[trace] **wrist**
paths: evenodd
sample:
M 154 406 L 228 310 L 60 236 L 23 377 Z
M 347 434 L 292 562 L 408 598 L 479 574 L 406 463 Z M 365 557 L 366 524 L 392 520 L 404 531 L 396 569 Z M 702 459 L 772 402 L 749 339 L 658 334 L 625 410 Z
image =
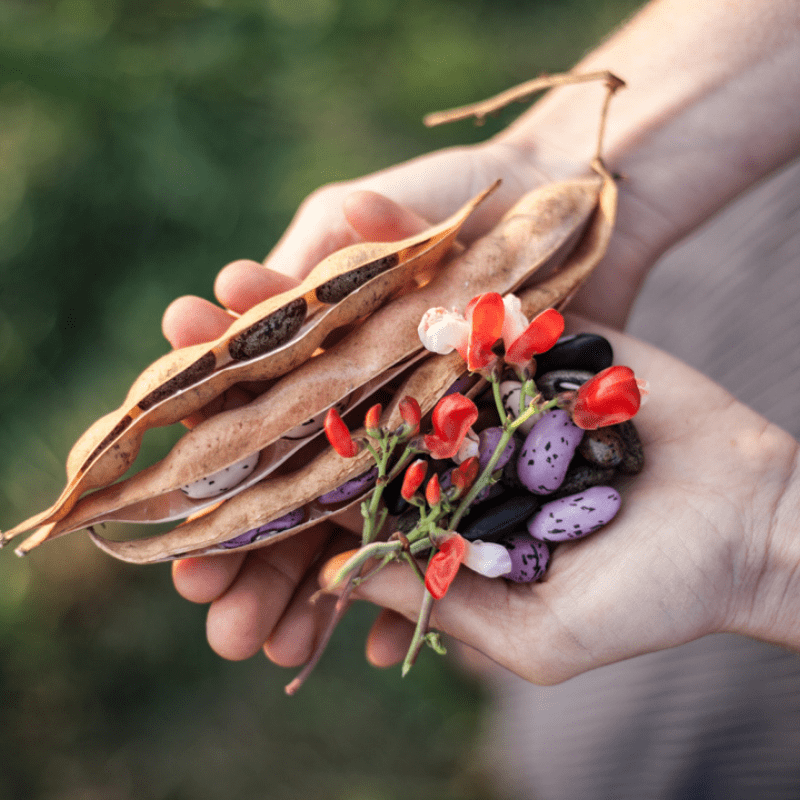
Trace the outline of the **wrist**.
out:
M 800 142 L 800 112 L 794 99 L 800 91 L 800 75 L 795 67 L 800 49 L 796 3 L 779 0 L 766 6 L 759 0 L 743 0 L 732 14 L 730 4 L 721 0 L 700 4 L 683 0 L 663 0 L 649 4 L 617 33 L 574 68 L 581 73 L 607 69 L 628 83 L 611 101 L 603 149 L 604 160 L 611 171 L 621 175 L 617 229 L 608 257 L 614 262 L 613 277 L 627 270 L 626 279 L 638 285 L 651 264 L 665 251 L 751 185 L 796 156 Z M 600 83 L 564 86 L 550 92 L 497 138 L 529 151 L 553 180 L 570 176 L 577 162 L 585 170 L 594 152 L 604 87 Z M 609 276 L 599 275 L 594 289 L 601 292 Z M 583 308 L 580 313 L 592 313 L 595 309 Z
M 747 560 L 733 588 L 730 622 L 725 629 L 800 651 L 800 446 L 785 433 L 771 426 L 762 438 L 766 441 L 761 457 L 764 468 L 756 484 L 748 540 L 742 550 Z

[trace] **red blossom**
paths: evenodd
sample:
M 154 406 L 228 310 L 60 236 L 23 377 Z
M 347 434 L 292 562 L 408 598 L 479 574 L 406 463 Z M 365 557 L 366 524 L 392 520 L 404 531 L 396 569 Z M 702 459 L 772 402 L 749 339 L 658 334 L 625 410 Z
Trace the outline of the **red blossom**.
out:
M 429 563 L 425 575 L 425 586 L 429 593 L 437 600 L 444 597 L 456 575 L 466 555 L 467 543 L 460 535 L 455 534 L 438 545 L 438 550 Z
M 338 412 L 335 408 L 330 408 L 326 415 L 324 423 L 324 430 L 327 438 L 331 445 L 339 455 L 345 458 L 352 458 L 359 452 L 359 448 L 356 442 L 353 440 L 349 430 Z
M 424 445 L 436 459 L 451 458 L 457 453 L 469 428 L 475 423 L 478 417 L 478 409 L 474 402 L 460 393 L 454 393 L 443 397 L 434 408 L 432 414 L 433 433 L 424 436 Z
M 641 393 L 633 372 L 628 366 L 614 365 L 602 371 L 583 384 L 578 390 L 572 408 L 572 419 L 578 427 L 589 430 L 619 423 L 631 419 L 639 409 L 641 401 Z
M 460 353 L 465 360 L 470 371 L 475 371 L 486 368 L 496 359 L 496 355 L 492 352 L 492 348 L 500 337 L 502 332 L 505 313 L 505 309 L 501 295 L 497 293 L 492 292 L 479 295 L 472 299 L 466 308 L 465 317 L 470 327 L 469 336 L 466 345 L 466 349 L 459 349 Z
M 420 487 L 427 473 L 428 463 L 422 459 L 417 459 L 409 465 L 405 472 L 401 490 L 401 496 L 406 500 L 410 500 Z
M 535 355 L 543 353 L 551 349 L 562 334 L 564 329 L 564 318 L 556 309 L 549 308 L 539 314 L 530 322 L 522 333 L 510 343 L 506 343 L 505 362 L 524 367 Z
M 410 430 L 409 436 L 418 434 L 421 417 L 421 409 L 417 400 L 411 396 L 404 396 L 399 404 L 399 411 L 402 418 Z

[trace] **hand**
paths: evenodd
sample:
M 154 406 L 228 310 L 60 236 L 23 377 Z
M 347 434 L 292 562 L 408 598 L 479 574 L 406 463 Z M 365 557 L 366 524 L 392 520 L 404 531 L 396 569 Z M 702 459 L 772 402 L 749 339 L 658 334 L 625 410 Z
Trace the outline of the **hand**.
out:
M 798 516 L 800 489 L 791 479 L 798 455 L 798 442 L 731 397 L 725 390 L 670 356 L 632 339 L 599 328 L 613 341 L 617 362 L 630 365 L 651 384 L 651 394 L 636 420 L 646 454 L 646 468 L 624 488 L 622 509 L 612 523 L 586 539 L 557 547 L 544 582 L 524 585 L 486 579 L 463 567 L 445 598 L 434 605 L 431 626 L 456 638 L 526 679 L 547 685 L 590 669 L 639 654 L 674 646 L 713 632 L 733 631 L 799 647 L 800 627 L 796 622 L 800 580 L 800 549 L 793 540 Z M 410 620 L 415 620 L 423 590 L 409 569 L 400 565 L 385 569 L 359 588 L 356 594 Z M 373 662 L 393 663 L 405 655 L 411 622 L 399 635 L 397 616 L 380 620 L 369 640 L 369 655 Z M 572 330 L 598 330 L 595 325 L 571 321 Z M 332 578 L 333 568 L 322 571 L 323 584 Z
M 777 563 L 776 577 L 763 580 L 770 532 L 798 445 L 701 375 L 663 353 L 605 330 L 614 340 L 618 363 L 627 363 L 652 383 L 651 399 L 639 415 L 649 465 L 626 491 L 623 511 L 609 527 L 588 540 L 560 547 L 546 582 L 528 587 L 486 580 L 464 569 L 445 600 L 436 605 L 433 624 L 532 680 L 550 683 L 599 665 L 647 651 L 675 645 L 716 630 L 738 630 L 781 641 L 781 634 L 770 620 L 781 606 L 780 588 L 785 570 L 792 576 L 793 561 Z M 306 603 L 317 586 L 317 563 L 355 544 L 348 534 L 327 525 L 251 553 L 179 561 L 173 570 L 176 587 L 182 595 L 195 602 L 210 602 L 207 635 L 214 650 L 228 658 L 246 658 L 262 648 L 278 664 L 289 666 L 305 662 L 331 611 L 331 602 Z M 360 596 L 384 606 L 368 642 L 368 658 L 377 665 L 392 664 L 404 655 L 421 594 L 415 578 L 403 566 L 386 570 L 360 589 Z M 426 225 L 419 217 L 370 192 L 351 195 L 344 211 L 356 235 L 385 234 L 388 226 L 399 239 Z M 232 318 L 209 304 L 215 313 L 188 319 L 180 314 L 190 307 L 176 304 L 165 320 L 167 336 L 178 341 L 176 331 L 199 338 L 218 335 Z M 285 286 L 287 279 L 256 265 L 264 292 Z M 230 298 L 246 307 L 248 283 L 242 282 L 238 301 L 231 285 Z
M 323 628 L 333 606 L 333 599 L 323 598 L 313 606 L 308 605 L 309 596 L 318 589 L 318 565 L 341 550 L 353 547 L 357 541 L 351 535 L 330 525 L 322 525 L 279 544 L 245 553 L 233 553 L 205 558 L 185 559 L 175 563 L 173 573 L 176 587 L 183 596 L 195 602 L 211 603 L 206 631 L 212 648 L 225 658 L 236 659 L 249 657 L 263 647 L 272 661 L 285 666 L 299 665 L 308 659 L 318 630 Z M 404 238 L 426 228 L 428 222 L 373 192 L 359 191 L 349 197 L 341 218 L 350 238 Z M 215 339 L 231 324 L 233 317 L 222 308 L 196 298 L 181 298 L 173 303 L 165 314 L 163 328 L 168 339 L 176 348 Z M 254 262 L 235 262 L 222 271 L 217 284 L 219 297 L 227 308 L 242 312 L 261 300 L 293 285 L 297 280 L 265 268 Z M 243 393 L 235 386 L 226 399 L 236 401 L 231 395 Z

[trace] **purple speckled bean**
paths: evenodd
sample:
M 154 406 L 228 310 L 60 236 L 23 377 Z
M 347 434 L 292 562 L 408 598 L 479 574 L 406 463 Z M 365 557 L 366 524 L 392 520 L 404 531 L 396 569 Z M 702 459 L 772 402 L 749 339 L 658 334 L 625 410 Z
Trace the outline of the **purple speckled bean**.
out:
M 527 435 L 517 462 L 518 477 L 528 490 L 536 494 L 547 494 L 556 490 L 562 483 L 576 448 L 583 437 L 584 431 L 573 423 L 567 411 L 562 409 L 554 409 L 541 417 Z
M 502 576 L 507 579 L 519 583 L 533 582 L 541 578 L 546 571 L 550 555 L 547 545 L 524 532 L 518 532 L 506 536 L 498 540 L 499 544 L 506 548 L 511 559 L 512 567 L 511 571 Z
M 373 485 L 377 479 L 378 471 L 376 466 L 319 497 L 318 502 L 324 505 L 330 505 L 345 501 L 355 497 L 367 488 Z
M 262 526 L 250 530 L 217 545 L 227 549 L 232 549 L 253 543 L 266 533 L 283 531 L 295 526 L 303 520 L 304 512 L 302 508 L 290 512 Z
M 488 464 L 503 434 L 502 428 L 498 426 L 486 428 L 479 433 L 479 471 L 482 472 Z M 507 444 L 504 450 L 501 454 L 497 463 L 494 469 L 502 469 L 511 459 L 514 455 L 518 447 L 518 443 L 516 439 L 512 438 Z
M 559 542 L 580 538 L 595 531 L 610 521 L 620 508 L 620 496 L 613 488 L 606 486 L 594 486 L 585 491 L 546 503 L 528 523 L 528 531 L 531 536 L 544 541 Z

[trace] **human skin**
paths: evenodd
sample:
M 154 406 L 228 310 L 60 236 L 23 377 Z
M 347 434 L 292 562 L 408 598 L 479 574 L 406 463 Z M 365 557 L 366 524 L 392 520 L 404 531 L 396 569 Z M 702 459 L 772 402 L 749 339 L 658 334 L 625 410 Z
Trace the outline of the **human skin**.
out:
M 583 542 L 559 547 L 545 582 L 521 587 L 462 571 L 445 599 L 436 604 L 431 623 L 530 680 L 550 684 L 597 666 L 720 631 L 734 631 L 797 648 L 800 553 L 794 536 L 800 517 L 796 442 L 692 369 L 653 349 L 604 329 L 614 343 L 617 363 L 626 363 L 651 382 L 652 394 L 638 421 L 647 453 L 647 467 L 625 491 L 622 511 L 612 524 Z M 605 151 L 610 168 L 622 174 L 618 223 L 608 254 L 572 307 L 591 318 L 577 327 L 590 331 L 597 321 L 620 327 L 648 269 L 662 252 L 747 187 L 800 152 L 797 63 L 800 53 L 796 3 L 689 3 L 683 0 L 653 2 L 577 67 L 581 71 L 611 69 L 629 82 L 613 101 Z M 465 229 L 466 242 L 485 232 L 517 197 L 539 183 L 582 172 L 594 145 L 594 131 L 585 121 L 596 118 L 601 88 L 583 85 L 554 90 L 503 133 L 483 145 L 441 151 L 359 180 L 326 187 L 310 196 L 265 264 L 239 261 L 220 271 L 215 288 L 221 307 L 194 298 L 180 298 L 165 313 L 164 332 L 176 348 L 213 338 L 231 324 L 231 315 L 290 285 L 330 251 L 357 240 L 400 238 L 447 214 L 495 177 L 504 177 L 502 189 Z M 305 601 L 326 577 L 311 565 L 321 548 L 326 558 L 353 544 L 347 535 L 326 526 L 252 553 L 176 562 L 173 575 L 178 592 L 194 602 L 210 603 L 207 632 L 212 648 L 227 658 L 246 658 L 262 648 L 277 664 L 296 665 L 305 662 L 330 610 L 330 601 L 311 606 Z M 376 664 L 392 664 L 403 655 L 421 597 L 421 587 L 409 569 L 387 568 L 359 590 L 360 596 L 384 607 L 368 640 L 368 657 Z

